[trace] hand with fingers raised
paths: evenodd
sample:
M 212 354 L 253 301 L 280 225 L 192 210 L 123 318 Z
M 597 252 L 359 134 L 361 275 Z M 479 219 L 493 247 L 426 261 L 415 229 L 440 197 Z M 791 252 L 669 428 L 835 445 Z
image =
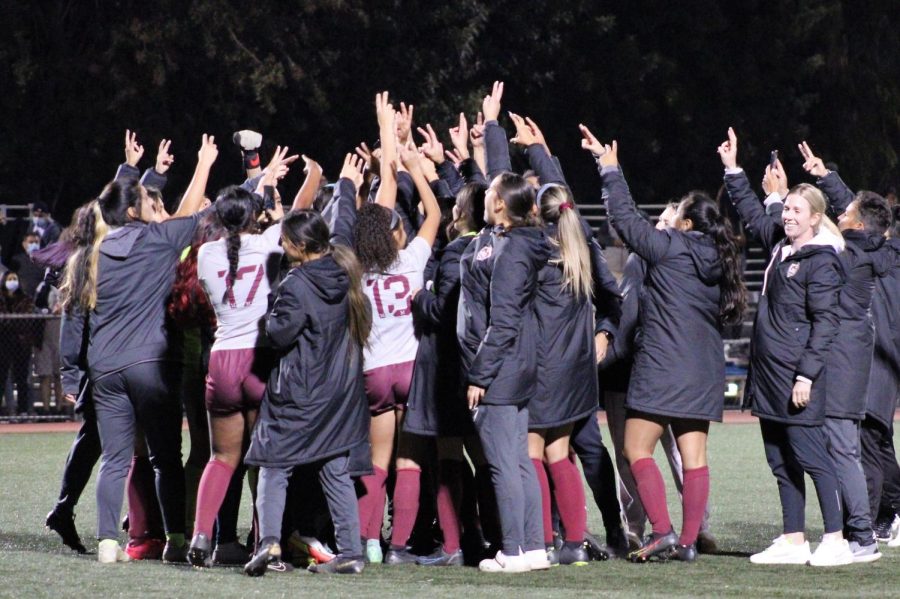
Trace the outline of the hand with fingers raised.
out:
M 534 144 L 538 144 L 539 142 L 532 130 L 528 125 L 523 117 L 510 111 L 508 113 L 516 129 L 516 134 L 510 141 L 512 143 L 526 147 L 526 148 Z
M 476 123 L 470 129 L 469 135 L 473 148 L 484 148 L 484 124 L 485 120 L 482 112 L 478 112 L 476 119 Z
M 816 177 L 819 178 L 825 177 L 829 172 L 825 166 L 823 160 L 815 155 L 806 141 L 804 141 L 797 145 L 804 160 L 803 167 L 807 172 Z
M 590 151 L 601 167 L 612 166 L 618 166 L 617 149 L 617 141 L 613 140 L 610 144 L 602 144 L 584 124 L 580 124 L 579 129 L 582 135 L 581 145 L 582 149 Z
M 455 154 L 459 156 L 459 162 L 466 158 L 469 158 L 469 152 L 468 148 L 469 138 L 469 128 L 464 113 L 460 113 L 458 123 L 456 126 L 449 129 L 449 133 Z M 450 159 L 456 164 L 455 157 Z M 448 151 L 448 158 L 450 158 L 450 152 Z
M 728 139 L 720 144 L 717 149 L 717 151 L 722 161 L 723 166 L 727 169 L 732 169 L 737 168 L 737 137 L 733 128 L 729 126 L 727 133 Z
M 772 165 L 767 165 L 765 171 L 762 184 L 763 189 L 767 196 L 776 191 L 782 198 L 786 197 L 789 190 L 787 176 L 779 159 Z
M 404 102 L 400 102 L 400 109 L 396 114 L 396 127 L 398 143 L 403 145 L 409 142 L 411 134 L 413 119 L 414 105 L 407 106 Z
M 445 159 L 443 146 L 439 140 L 436 133 L 430 124 L 427 124 L 425 129 L 420 127 L 416 130 L 423 137 L 424 142 L 419 149 L 427 158 L 435 164 L 439 164 L 443 163 Z
M 365 162 L 362 158 L 351 153 L 347 153 L 345 157 L 341 171 L 338 178 L 345 178 L 350 180 L 358 190 L 363 183 L 364 177 L 363 173 L 365 166 Z
M 126 163 L 133 167 L 137 165 L 144 153 L 144 149 L 142 145 L 138 144 L 136 137 L 136 133 L 126 129 L 125 138 L 125 155 Z
M 203 134 L 202 139 L 201 146 L 198 152 L 198 165 L 203 166 L 208 168 L 212 166 L 218 155 L 218 148 L 215 142 L 215 138 L 211 135 Z
M 504 87 L 504 83 L 499 81 L 494 81 L 491 93 L 484 98 L 482 107 L 482 111 L 484 116 L 485 122 L 496 121 L 499 117 Z
M 282 147 L 278 146 L 269 163 L 264 170 L 264 175 L 261 183 L 270 186 L 275 186 L 278 180 L 284 177 L 289 171 L 289 165 L 298 159 L 300 155 L 287 156 L 289 148 L 286 146 Z
M 157 173 L 162 175 L 166 173 L 174 162 L 175 156 L 169 153 L 169 149 L 171 145 L 171 140 L 162 139 L 159 145 L 155 166 L 154 168 Z

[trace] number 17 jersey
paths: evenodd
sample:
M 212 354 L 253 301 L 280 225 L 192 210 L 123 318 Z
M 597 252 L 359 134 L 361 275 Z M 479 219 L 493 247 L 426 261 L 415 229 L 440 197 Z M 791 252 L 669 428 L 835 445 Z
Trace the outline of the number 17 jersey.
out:
M 381 367 L 413 361 L 417 353 L 418 343 L 414 331 L 412 312 L 412 292 L 424 288 L 424 270 L 431 253 L 430 244 L 416 236 L 407 247 L 399 252 L 397 260 L 387 273 L 365 273 L 362 282 L 363 290 L 370 302 L 373 324 L 367 345 L 364 349 L 364 370 L 368 371 Z

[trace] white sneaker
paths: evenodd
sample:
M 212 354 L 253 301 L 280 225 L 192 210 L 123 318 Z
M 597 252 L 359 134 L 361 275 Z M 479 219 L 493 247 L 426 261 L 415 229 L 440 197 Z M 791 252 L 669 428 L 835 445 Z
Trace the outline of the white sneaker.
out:
M 513 556 L 508 556 L 499 550 L 494 558 L 482 560 L 479 564 L 479 570 L 483 572 L 488 572 L 495 573 L 499 572 L 508 573 L 523 573 L 531 570 L 525 555 L 521 554 Z
M 543 570 L 550 569 L 552 565 L 546 549 L 538 549 L 524 552 L 525 559 L 528 565 L 531 570 Z
M 877 542 L 873 542 L 868 545 L 860 545 L 860 543 L 856 541 L 850 541 L 849 546 L 850 550 L 853 555 L 853 563 L 869 563 L 880 559 L 882 555 L 878 548 Z
M 127 553 L 123 550 L 115 539 L 106 539 L 99 542 L 97 556 L 100 563 L 106 564 L 120 562 L 129 562 L 130 558 Z
M 890 533 L 890 537 L 887 543 L 888 547 L 900 547 L 900 515 L 896 515 L 891 525 Z
M 831 567 L 851 564 L 854 560 L 854 556 L 846 539 L 842 539 L 838 541 L 824 541 L 820 543 L 808 562 L 811 566 L 824 567 Z
M 808 563 L 811 558 L 810 546 L 808 540 L 801 544 L 795 544 L 790 542 L 786 537 L 782 535 L 775 539 L 770 547 L 763 551 L 755 554 L 750 557 L 751 563 L 758 564 L 795 564 L 804 565 Z

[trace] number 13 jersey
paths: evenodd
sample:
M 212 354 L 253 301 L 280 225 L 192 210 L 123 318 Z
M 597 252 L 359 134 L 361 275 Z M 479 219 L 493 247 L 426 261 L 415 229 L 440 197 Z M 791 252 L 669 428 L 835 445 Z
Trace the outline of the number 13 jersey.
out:
M 370 302 L 373 324 L 367 345 L 364 349 L 364 370 L 369 371 L 380 367 L 414 361 L 417 352 L 418 344 L 414 331 L 412 312 L 412 292 L 424 287 L 423 273 L 431 252 L 431 246 L 419 237 L 415 237 L 404 250 L 400 250 L 397 260 L 387 273 L 365 273 L 362 280 L 363 290 Z
M 277 270 L 277 261 L 272 260 L 272 254 L 281 255 L 283 251 L 279 244 L 281 228 L 280 223 L 269 227 L 263 234 L 242 234 L 237 273 L 232 288 L 228 290 L 226 280 L 229 270 L 225 238 L 201 245 L 198 255 L 198 278 L 208 296 L 217 318 L 217 329 L 211 351 L 239 349 L 250 349 L 266 345 L 263 320 L 268 312 L 268 297 L 271 291 L 269 266 L 270 261 Z

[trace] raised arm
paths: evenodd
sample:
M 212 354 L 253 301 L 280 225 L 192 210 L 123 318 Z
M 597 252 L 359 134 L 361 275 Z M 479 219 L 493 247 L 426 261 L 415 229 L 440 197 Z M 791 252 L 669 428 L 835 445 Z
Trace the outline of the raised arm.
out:
M 856 196 L 843 181 L 837 172 L 829 171 L 825 166 L 823 160 L 815 155 L 805 140 L 797 145 L 804 159 L 803 168 L 809 173 L 817 178 L 816 184 L 829 200 L 833 210 L 838 214 L 844 212 Z
M 211 168 L 217 157 L 218 151 L 214 137 L 203 134 L 200 148 L 198 152 L 198 161 L 191 181 L 176 212 L 172 215 L 174 218 L 192 215 L 198 211 L 205 197 L 206 188 Z
M 440 209 L 436 198 L 426 178 L 419 160 L 427 160 L 427 158 L 420 156 L 414 146 L 403 146 L 401 150 L 401 158 L 411 177 L 424 206 L 425 217 L 416 235 L 432 246 L 436 238 L 441 218 Z
M 380 160 L 380 180 L 378 190 L 375 197 L 375 202 L 390 209 L 394 209 L 397 198 L 397 175 L 396 171 L 397 151 L 395 124 L 395 112 L 389 98 L 388 92 L 376 93 L 376 113 L 378 121 L 382 153 Z
M 137 165 L 143 155 L 144 151 L 143 146 L 138 143 L 136 137 L 136 133 L 126 129 L 124 142 L 125 162 L 119 166 L 115 175 L 114 180 L 119 181 L 133 181 L 138 180 L 140 173 Z
M 331 201 L 322 209 L 322 214 L 329 226 L 332 245 L 342 245 L 352 248 L 354 244 L 353 230 L 356 220 L 356 193 L 363 180 L 364 161 L 358 157 L 348 153 L 345 158 Z
M 312 207 L 321 184 L 323 172 L 321 165 L 314 160 L 305 155 L 301 155 L 305 164 L 304 169 L 306 176 L 304 181 L 297 193 L 293 201 L 292 210 L 297 210 L 308 209 Z
M 498 123 L 504 84 L 495 80 L 491 93 L 484 98 L 483 104 L 485 149 L 487 174 L 488 180 L 492 180 L 501 173 L 511 171 L 512 169 L 506 132 Z
M 525 147 L 531 169 L 535 171 L 541 184 L 554 184 L 567 185 L 558 164 L 553 159 L 542 133 L 534 121 L 529 118 L 524 118 L 511 112 L 509 114 L 516 128 L 516 136 L 509 141 Z
M 472 157 L 482 174 L 487 172 L 486 150 L 485 146 L 484 127 L 484 118 L 482 112 L 478 112 L 475 123 L 470 130 L 469 138 L 472 144 Z

